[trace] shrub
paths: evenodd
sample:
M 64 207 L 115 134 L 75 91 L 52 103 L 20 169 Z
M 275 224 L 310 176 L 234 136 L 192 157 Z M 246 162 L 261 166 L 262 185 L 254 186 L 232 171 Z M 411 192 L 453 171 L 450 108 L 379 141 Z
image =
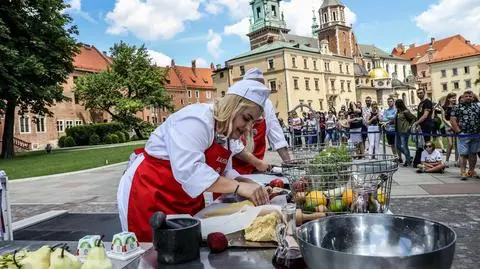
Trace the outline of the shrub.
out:
M 99 135 L 95 134 L 92 134 L 89 139 L 89 145 L 96 145 L 100 144 L 101 140 Z
M 109 134 L 114 133 L 118 131 L 123 131 L 123 126 L 119 123 L 113 122 L 111 123 L 104 123 L 96 124 L 82 125 L 76 126 L 66 129 L 66 135 L 73 137 L 74 141 L 75 141 L 76 145 L 90 145 L 90 138 L 94 133 L 100 137 L 105 137 Z
M 149 122 L 145 121 L 143 121 L 139 124 L 139 128 L 143 138 L 148 138 L 153 131 L 155 130 L 155 126 Z
M 119 142 L 119 139 L 117 135 L 113 134 L 109 134 L 105 137 L 104 142 L 107 144 L 115 144 Z
M 76 146 L 75 141 L 73 138 L 74 137 L 68 136 L 66 136 L 64 140 L 64 147 L 71 147 Z
M 131 141 L 130 140 L 130 136 L 128 132 L 127 131 L 123 131 L 125 138 L 125 142 Z
M 123 131 L 118 131 L 114 133 L 118 138 L 119 143 L 124 143 L 125 141 L 125 133 L 124 135 Z
M 58 140 L 58 146 L 62 148 L 64 147 L 65 143 L 64 143 L 66 136 L 61 136 Z

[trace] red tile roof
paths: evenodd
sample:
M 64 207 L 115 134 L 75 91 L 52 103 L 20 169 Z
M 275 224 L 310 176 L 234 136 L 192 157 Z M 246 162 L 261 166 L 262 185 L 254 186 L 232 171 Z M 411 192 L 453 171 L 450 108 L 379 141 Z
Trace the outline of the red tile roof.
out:
M 165 79 L 165 82 L 164 87 L 167 89 L 184 89 L 183 83 L 181 82 L 179 78 L 176 74 L 173 68 L 169 67 L 165 67 L 167 68 L 160 68 L 163 70 L 167 72 Z
M 202 68 L 194 67 L 196 68 L 180 66 L 174 66 L 178 72 L 178 76 L 181 76 L 180 80 L 182 80 L 186 84 L 187 88 L 202 89 L 214 89 L 212 75 L 212 69 L 208 68 Z
M 85 71 L 93 72 L 97 72 L 102 70 L 106 70 L 111 63 L 110 59 L 101 52 L 94 46 L 91 46 L 83 44 L 80 47 L 80 52 L 74 56 L 73 62 L 75 69 Z
M 433 60 L 434 62 L 466 57 L 480 53 L 480 51 L 470 44 L 460 35 L 456 35 L 450 37 L 433 42 L 433 46 L 435 50 L 434 58 Z M 412 64 L 415 64 L 419 59 L 417 56 L 423 57 L 427 52 L 430 47 L 431 43 L 426 43 L 426 44 L 408 49 L 404 52 L 402 48 L 395 48 L 392 50 L 392 54 L 412 61 Z

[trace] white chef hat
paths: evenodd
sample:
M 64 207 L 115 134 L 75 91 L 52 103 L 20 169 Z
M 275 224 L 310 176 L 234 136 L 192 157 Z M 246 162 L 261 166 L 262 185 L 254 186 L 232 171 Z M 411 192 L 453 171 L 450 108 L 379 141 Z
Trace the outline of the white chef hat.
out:
M 268 98 L 270 93 L 270 89 L 263 84 L 257 81 L 253 80 L 245 80 L 245 79 L 237 82 L 231 86 L 228 90 L 227 94 L 233 94 L 238 95 L 251 101 L 259 105 L 264 109 L 266 99 Z
M 257 68 L 252 68 L 248 70 L 247 71 L 243 77 L 244 80 L 264 79 L 263 73 Z

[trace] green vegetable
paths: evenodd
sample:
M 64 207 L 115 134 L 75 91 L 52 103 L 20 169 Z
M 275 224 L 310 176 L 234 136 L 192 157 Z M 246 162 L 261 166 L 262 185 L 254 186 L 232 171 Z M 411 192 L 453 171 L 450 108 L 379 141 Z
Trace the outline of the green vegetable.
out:
M 305 212 L 315 212 L 315 208 L 316 208 L 318 204 L 317 204 L 316 200 L 307 200 L 303 206 L 302 211 Z

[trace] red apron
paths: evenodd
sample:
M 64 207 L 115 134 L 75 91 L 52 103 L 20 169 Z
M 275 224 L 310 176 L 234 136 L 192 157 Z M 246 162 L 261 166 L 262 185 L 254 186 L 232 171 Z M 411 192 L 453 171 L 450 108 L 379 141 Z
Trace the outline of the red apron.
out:
M 263 160 L 267 146 L 266 143 L 266 123 L 265 119 L 261 119 L 263 120 L 256 122 L 253 127 L 254 137 L 254 149 L 252 153 L 257 159 Z M 253 174 L 256 170 L 255 166 L 243 161 L 233 157 L 233 161 L 232 165 L 235 170 L 242 175 L 247 174 Z M 241 141 L 245 144 L 246 143 L 244 139 Z
M 176 181 L 171 170 L 170 161 L 158 159 L 151 156 L 144 152 L 145 158 L 135 172 L 130 192 L 127 217 L 128 225 L 128 230 L 135 233 L 140 242 L 152 242 L 152 230 L 149 221 L 151 216 L 158 211 L 163 211 L 166 215 L 173 214 L 188 214 L 193 215 L 203 209 L 205 205 L 203 193 L 195 198 L 191 198 L 183 189 L 180 183 Z M 230 150 L 226 149 L 214 141 L 212 145 L 205 151 L 206 164 L 210 166 L 220 174 L 223 174 L 228 160 L 231 154 Z

